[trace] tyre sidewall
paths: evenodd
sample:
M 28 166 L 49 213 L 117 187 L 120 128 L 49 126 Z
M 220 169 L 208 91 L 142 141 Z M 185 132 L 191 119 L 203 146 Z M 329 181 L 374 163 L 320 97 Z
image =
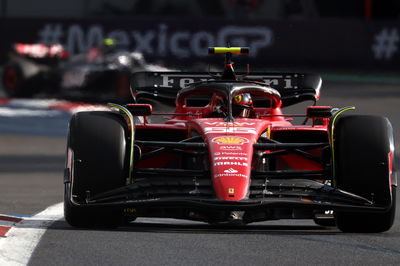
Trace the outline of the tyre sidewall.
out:
M 97 112 L 81 112 L 74 115 L 70 120 L 69 129 L 67 151 L 67 169 L 69 166 L 70 180 L 65 185 L 65 190 L 64 209 L 66 220 L 73 226 L 85 227 L 97 224 L 113 224 L 121 220 L 121 212 L 114 208 L 97 208 L 81 205 L 79 207 L 76 203 L 84 204 L 88 191 L 91 196 L 120 187 L 125 185 L 128 169 L 126 161 L 127 148 L 126 141 L 126 132 L 127 128 L 124 120 L 120 115 L 109 112 L 95 111 Z

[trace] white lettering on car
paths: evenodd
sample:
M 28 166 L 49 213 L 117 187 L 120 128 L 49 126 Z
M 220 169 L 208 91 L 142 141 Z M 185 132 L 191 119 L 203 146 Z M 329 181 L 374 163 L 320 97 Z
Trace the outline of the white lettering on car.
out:
M 228 133 L 247 134 L 257 134 L 255 128 L 245 127 L 206 127 L 204 128 L 204 132 L 205 134 L 216 133 Z
M 247 161 L 248 158 L 246 157 L 236 157 L 229 156 L 225 157 L 215 157 L 214 159 L 215 161 L 228 160 L 232 160 Z
M 235 162 L 229 161 L 231 162 L 215 162 L 214 165 L 215 166 L 233 165 L 240 166 L 248 166 L 248 164 L 244 162 Z

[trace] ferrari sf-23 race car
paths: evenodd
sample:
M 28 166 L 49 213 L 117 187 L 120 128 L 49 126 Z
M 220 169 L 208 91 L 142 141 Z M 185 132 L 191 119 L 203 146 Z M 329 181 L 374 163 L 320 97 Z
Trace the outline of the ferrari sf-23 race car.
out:
M 210 54 L 225 54 L 225 67 L 222 73 L 140 72 L 133 75 L 131 88 L 135 103 L 125 105 L 109 104 L 110 111 L 77 112 L 70 120 L 64 181 L 65 187 L 65 218 L 70 225 L 78 227 L 103 226 L 117 226 L 140 217 L 161 217 L 196 220 L 214 224 L 240 224 L 279 219 L 313 219 L 319 224 L 328 224 L 326 218 L 344 232 L 382 232 L 390 229 L 394 220 L 397 179 L 393 170 L 394 146 L 392 127 L 387 118 L 367 115 L 342 115 L 354 107 L 336 108 L 315 105 L 320 95 L 321 79 L 318 75 L 291 73 L 235 73 L 231 59 L 232 54 L 247 54 L 249 48 L 227 47 L 209 48 Z M 176 95 L 174 113 L 153 112 L 151 104 L 137 103 L 144 98 L 169 98 Z M 308 100 L 314 101 L 314 105 L 307 107 L 304 115 L 284 114 L 281 108 Z M 294 117 L 304 117 L 304 123 L 295 124 L 291 122 Z M 165 118 L 164 122 L 153 122 L 158 118 Z

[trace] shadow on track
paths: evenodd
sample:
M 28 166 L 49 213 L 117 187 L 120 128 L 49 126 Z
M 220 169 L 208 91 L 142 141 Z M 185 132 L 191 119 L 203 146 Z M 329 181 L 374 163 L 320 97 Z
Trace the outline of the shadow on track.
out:
M 199 222 L 183 221 L 179 223 L 174 222 L 173 224 L 167 222 L 163 223 L 154 222 L 133 222 L 117 228 L 75 228 L 70 226 L 63 220 L 57 220 L 47 230 L 85 231 L 101 231 L 105 232 L 109 231 L 120 232 L 137 232 L 175 234 L 173 233 L 196 234 L 235 234 L 252 235 L 256 234 L 273 235 L 331 235 L 342 234 L 336 227 L 324 227 L 316 225 L 296 225 L 294 221 L 292 225 L 272 225 L 256 223 L 248 225 L 211 225 Z M 29 225 L 19 225 L 19 227 L 29 227 Z

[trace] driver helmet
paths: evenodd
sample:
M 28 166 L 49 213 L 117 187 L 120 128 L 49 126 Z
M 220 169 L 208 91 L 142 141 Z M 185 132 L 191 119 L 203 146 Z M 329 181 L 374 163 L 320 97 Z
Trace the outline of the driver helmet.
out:
M 253 109 L 253 102 L 250 94 L 248 93 L 242 93 L 237 95 L 236 94 L 233 98 L 232 103 L 232 108 L 233 116 L 236 117 L 249 117 L 252 109 Z
M 109 54 L 115 52 L 116 48 L 116 40 L 111 38 L 104 38 L 102 42 L 101 50 L 103 54 Z

